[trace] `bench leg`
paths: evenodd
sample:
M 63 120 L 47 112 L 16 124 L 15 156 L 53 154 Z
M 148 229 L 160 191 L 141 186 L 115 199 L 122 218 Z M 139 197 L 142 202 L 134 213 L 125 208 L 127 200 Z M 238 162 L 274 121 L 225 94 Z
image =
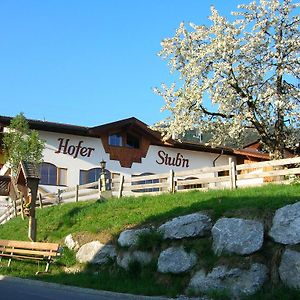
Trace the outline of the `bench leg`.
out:
M 13 252 L 11 252 L 11 257 L 8 262 L 8 266 L 9 268 L 11 263 Z M 14 247 L 11 248 L 14 249 Z
M 47 261 L 46 268 L 45 267 L 45 272 L 48 272 L 50 264 L 50 261 Z

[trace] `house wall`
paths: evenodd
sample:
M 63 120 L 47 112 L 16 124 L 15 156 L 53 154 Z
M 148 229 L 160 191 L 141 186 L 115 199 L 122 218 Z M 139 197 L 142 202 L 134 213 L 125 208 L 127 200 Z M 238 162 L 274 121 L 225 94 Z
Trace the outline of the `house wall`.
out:
M 79 176 L 80 170 L 87 170 L 98 167 L 101 160 L 104 159 L 107 163 L 106 167 L 110 172 L 121 173 L 126 176 L 137 175 L 144 173 L 162 173 L 167 172 L 171 169 L 178 171 L 213 166 L 213 162 L 220 154 L 213 153 L 201 152 L 161 146 L 150 145 L 146 153 L 145 158 L 141 158 L 141 163 L 133 162 L 130 168 L 122 167 L 119 160 L 110 160 L 110 154 L 106 153 L 100 138 L 94 138 L 90 137 L 40 131 L 40 137 L 45 140 L 44 161 L 55 165 L 59 168 L 67 168 L 67 186 L 74 186 L 79 183 Z M 216 166 L 223 165 L 228 165 L 229 155 L 222 155 L 215 162 Z M 57 190 L 58 186 L 43 186 L 49 191 L 53 191 Z M 120 147 L 117 147 L 119 152 L 126 151 L 126 148 Z

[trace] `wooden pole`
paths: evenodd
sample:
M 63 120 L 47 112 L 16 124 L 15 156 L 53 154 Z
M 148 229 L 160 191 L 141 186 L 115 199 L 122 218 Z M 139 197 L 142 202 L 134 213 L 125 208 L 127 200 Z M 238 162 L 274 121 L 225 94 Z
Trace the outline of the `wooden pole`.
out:
M 124 176 L 123 173 L 120 177 L 120 182 L 118 194 L 118 198 L 121 198 L 122 196 L 124 181 Z
M 38 197 L 39 201 L 39 205 L 41 209 L 43 208 L 42 197 L 41 193 L 40 192 Z
M 58 198 L 58 205 L 59 203 L 60 205 L 61 199 L 62 190 L 60 189 L 59 188 L 57 192 Z
M 101 174 L 98 180 L 98 195 L 99 199 L 101 199 L 101 195 L 102 187 Z
M 78 202 L 79 200 L 79 185 L 77 184 L 75 188 L 75 202 Z
M 35 242 L 36 241 L 37 229 L 37 222 L 35 216 L 35 212 L 37 196 L 38 186 L 39 179 L 28 179 L 27 182 L 27 186 L 30 188 L 31 194 L 30 210 L 29 221 L 28 237 L 31 241 Z
M 230 189 L 235 189 L 237 188 L 236 177 L 236 165 L 235 161 L 231 158 L 229 158 L 229 171 L 230 185 Z
M 20 200 L 21 198 L 21 215 L 23 221 L 24 219 L 24 196 L 22 192 L 21 196 Z
M 15 218 L 17 215 L 17 210 L 16 197 L 13 197 L 12 202 L 13 202 L 14 214 Z
M 171 193 L 175 193 L 175 188 L 174 175 L 174 171 L 172 170 L 170 170 L 169 177 L 169 192 Z

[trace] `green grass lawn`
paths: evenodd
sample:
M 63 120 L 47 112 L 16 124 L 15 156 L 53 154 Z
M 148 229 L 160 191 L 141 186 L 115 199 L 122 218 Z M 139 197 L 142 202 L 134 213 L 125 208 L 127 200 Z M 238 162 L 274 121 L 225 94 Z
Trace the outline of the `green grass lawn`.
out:
M 41 209 L 37 209 L 37 241 L 62 242 L 65 236 L 70 233 L 75 234 L 81 243 L 97 239 L 104 243 L 116 239 L 121 231 L 127 228 L 146 226 L 150 224 L 156 226 L 174 217 L 198 211 L 208 211 L 214 221 L 223 216 L 235 216 L 262 220 L 268 229 L 274 212 L 278 208 L 300 200 L 300 184 L 288 185 L 269 185 L 264 187 L 239 189 L 233 191 L 227 190 L 218 190 L 206 192 L 200 192 L 196 191 L 148 197 L 113 199 L 105 202 L 95 201 L 66 204 Z M 57 264 L 52 264 L 49 275 L 40 275 L 36 278 L 33 274 L 39 269 L 44 269 L 35 263 L 13 262 L 9 270 L 2 261 L 0 267 L 0 274 L 10 274 L 16 276 L 27 277 L 73 285 L 140 294 L 155 295 L 175 295 L 182 292 L 188 279 L 184 275 L 178 276 L 164 275 L 159 277 L 155 275 L 155 265 L 145 270 L 131 270 L 127 272 L 117 269 L 112 265 L 108 265 L 100 271 L 93 267 L 85 266 L 82 272 L 75 274 L 65 274 L 65 267 L 73 267 L 76 263 L 73 251 L 64 250 L 64 254 Z M 0 227 L 0 239 L 6 239 L 27 240 L 28 220 L 17 217 Z M 272 289 L 268 290 L 260 299 L 277 299 L 275 298 L 267 298 L 271 293 Z M 214 261 L 214 257 L 208 257 L 208 260 Z M 210 246 L 204 245 L 204 250 Z M 297 299 L 295 298 L 282 298 L 286 299 Z

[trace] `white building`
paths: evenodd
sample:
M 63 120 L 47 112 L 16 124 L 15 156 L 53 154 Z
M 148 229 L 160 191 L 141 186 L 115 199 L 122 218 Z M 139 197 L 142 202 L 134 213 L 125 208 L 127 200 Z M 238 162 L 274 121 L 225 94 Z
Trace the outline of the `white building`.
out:
M 234 149 L 220 147 L 214 148 L 201 144 L 184 143 L 174 140 L 163 141 L 159 133 L 150 129 L 147 125 L 136 118 L 130 118 L 94 127 L 86 127 L 35 120 L 28 120 L 31 129 L 38 130 L 41 138 L 46 141 L 43 156 L 44 161 L 41 167 L 41 179 L 40 184 L 48 191 L 55 191 L 59 188 L 96 181 L 99 177 L 101 171 L 99 162 L 104 159 L 107 163 L 106 168 L 111 174 L 120 173 L 126 176 L 162 173 L 167 172 L 171 169 L 178 171 L 213 166 L 227 165 L 230 156 L 239 163 L 243 163 L 245 159 L 254 160 L 266 159 L 259 154 L 244 150 L 237 153 Z M 5 132 L 5 127 L 9 125 L 11 117 L 0 116 L 0 132 Z M 0 168 L 1 166 L 1 148 L 0 150 Z M 4 171 L 3 167 L 2 176 Z

